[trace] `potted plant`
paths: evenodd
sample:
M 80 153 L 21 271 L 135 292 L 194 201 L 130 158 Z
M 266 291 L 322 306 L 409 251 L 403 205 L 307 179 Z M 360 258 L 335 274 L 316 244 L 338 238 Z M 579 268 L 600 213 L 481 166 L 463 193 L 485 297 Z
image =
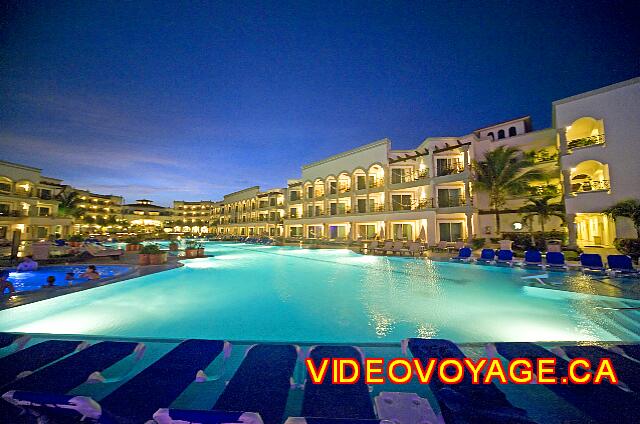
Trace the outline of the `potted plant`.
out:
M 172 251 L 178 251 L 179 249 L 179 244 L 175 241 L 171 241 L 169 244 L 169 250 Z
M 200 253 L 200 248 L 202 251 L 202 255 L 204 252 L 204 248 L 203 250 L 202 245 L 194 241 L 187 241 L 185 245 L 185 257 L 188 259 L 195 258 L 199 257 Z
M 150 244 L 141 247 L 139 251 L 139 265 L 158 265 L 166 263 L 166 253 L 161 251 L 158 245 L 154 244 Z
M 81 247 L 84 239 L 82 235 L 78 234 L 73 234 L 75 235 L 70 236 L 68 240 L 68 242 L 69 246 L 74 247 Z
M 141 250 L 142 244 L 140 240 L 136 237 L 130 237 L 125 240 L 126 244 L 127 242 L 125 250 L 129 252 L 136 252 Z
M 205 252 L 204 245 L 201 243 L 200 242 L 197 246 L 197 257 L 202 258 L 206 257 L 205 256 Z

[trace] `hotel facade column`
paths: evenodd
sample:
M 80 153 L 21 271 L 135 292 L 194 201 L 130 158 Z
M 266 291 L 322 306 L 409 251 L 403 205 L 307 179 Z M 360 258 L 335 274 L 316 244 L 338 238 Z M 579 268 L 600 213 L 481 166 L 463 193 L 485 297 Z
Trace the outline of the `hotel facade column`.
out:
M 426 214 L 427 222 L 427 226 L 426 230 L 427 234 L 427 242 L 428 246 L 433 246 L 437 244 L 437 215 L 435 211 L 427 211 Z
M 473 216 L 473 203 L 471 195 L 470 179 L 469 158 L 469 148 L 468 146 L 463 150 L 464 158 L 464 164 L 466 175 L 464 183 L 465 202 L 466 228 L 467 239 L 467 243 L 471 244 L 473 237 L 473 224 L 472 220 Z
M 575 222 L 576 214 L 566 214 L 566 222 L 568 230 L 568 247 L 573 248 L 577 247 L 577 226 Z

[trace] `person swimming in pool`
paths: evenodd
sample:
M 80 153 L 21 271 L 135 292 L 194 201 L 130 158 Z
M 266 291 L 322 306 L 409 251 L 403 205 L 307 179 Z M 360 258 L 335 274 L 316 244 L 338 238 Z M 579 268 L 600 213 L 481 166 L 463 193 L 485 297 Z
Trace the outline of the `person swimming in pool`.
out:
M 42 286 L 42 288 L 54 288 L 55 280 L 55 276 L 48 276 L 46 281 L 47 283 L 47 284 Z
M 100 279 L 100 275 L 96 270 L 96 269 L 95 265 L 89 265 L 86 270 L 85 272 L 80 275 L 80 278 L 86 278 L 90 280 L 96 280 Z
M 74 278 L 75 280 L 75 276 L 74 272 L 67 272 L 65 276 L 65 282 L 66 280 L 69 286 L 71 286 L 73 283 Z
M 9 290 L 9 294 L 11 294 L 15 293 L 15 288 L 12 283 L 13 282 L 8 281 L 9 274 L 9 270 L 0 270 L 0 295 L 4 295 L 5 290 L 7 289 Z
M 38 267 L 38 262 L 34 261 L 31 255 L 27 255 L 24 259 L 17 267 L 17 272 L 19 272 L 36 271 Z

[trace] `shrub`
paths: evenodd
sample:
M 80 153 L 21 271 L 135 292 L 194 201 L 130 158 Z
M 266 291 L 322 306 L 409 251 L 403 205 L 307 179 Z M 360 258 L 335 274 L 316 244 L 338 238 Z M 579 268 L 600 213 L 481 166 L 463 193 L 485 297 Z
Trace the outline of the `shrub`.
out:
M 202 244 L 192 240 L 188 240 L 190 241 L 186 241 L 185 245 L 185 249 L 190 249 L 188 250 L 196 249 L 200 249 L 204 246 Z
M 155 244 L 150 244 L 143 246 L 139 251 L 140 254 L 158 254 L 162 253 L 159 246 Z
M 542 251 L 546 249 L 546 241 L 556 239 L 562 240 L 563 245 L 565 243 L 566 235 L 564 232 L 556 231 L 544 232 L 546 233 L 538 232 L 533 233 L 534 243 L 531 241 L 532 234 L 527 232 L 511 232 L 503 233 L 503 238 L 513 241 L 513 249 L 525 250 L 535 248 Z
M 136 237 L 129 237 L 124 240 L 124 241 L 129 244 L 141 244 L 140 238 Z
M 479 249 L 483 247 L 486 241 L 486 239 L 484 238 L 473 238 L 472 241 L 471 246 L 472 244 L 472 249 L 475 250 Z
M 74 242 L 80 242 L 84 240 L 84 238 L 82 235 L 78 234 L 73 234 L 75 235 L 71 235 L 68 240 Z
M 624 254 L 628 255 L 637 263 L 640 257 L 640 239 L 615 239 L 614 244 L 617 250 Z

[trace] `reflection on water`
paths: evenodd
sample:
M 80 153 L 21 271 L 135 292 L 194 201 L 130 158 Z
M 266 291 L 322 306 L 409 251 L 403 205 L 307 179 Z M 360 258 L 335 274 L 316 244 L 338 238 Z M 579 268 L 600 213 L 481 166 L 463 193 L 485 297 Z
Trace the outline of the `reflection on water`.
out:
M 531 271 L 436 262 L 429 260 L 358 255 L 346 250 L 310 250 L 209 242 L 206 251 L 215 257 L 185 261 L 185 267 L 134 279 L 0 312 L 0 331 L 19 331 L 93 334 L 113 336 L 186 338 L 195 337 L 246 340 L 318 342 L 355 342 L 396 341 L 408 337 L 441 337 L 461 341 L 640 340 L 633 328 L 640 318 L 634 313 L 597 309 L 602 305 L 619 304 L 624 301 L 596 295 L 599 282 L 590 277 L 560 273 L 552 277 L 566 287 L 581 288 L 582 294 L 529 286 L 531 280 L 521 280 Z M 625 305 L 640 305 L 638 301 L 624 300 Z

